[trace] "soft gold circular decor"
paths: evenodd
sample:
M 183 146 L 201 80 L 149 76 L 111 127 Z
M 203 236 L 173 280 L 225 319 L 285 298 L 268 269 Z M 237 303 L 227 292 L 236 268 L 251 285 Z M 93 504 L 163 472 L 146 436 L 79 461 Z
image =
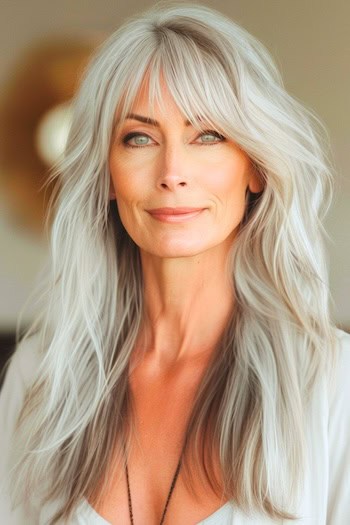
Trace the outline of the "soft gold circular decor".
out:
M 77 88 L 81 74 L 90 55 L 97 43 L 91 39 L 85 41 L 74 39 L 57 39 L 38 43 L 31 47 L 19 61 L 10 73 L 6 82 L 1 88 L 0 109 L 0 191 L 11 220 L 18 228 L 27 230 L 40 235 L 43 231 L 45 217 L 50 196 L 53 188 L 49 185 L 44 186 L 50 170 L 50 159 L 40 147 L 49 142 L 64 140 L 52 136 L 64 133 L 51 116 L 51 128 L 42 129 L 55 108 L 63 108 L 68 104 Z M 40 131 L 41 135 L 41 146 L 39 139 Z

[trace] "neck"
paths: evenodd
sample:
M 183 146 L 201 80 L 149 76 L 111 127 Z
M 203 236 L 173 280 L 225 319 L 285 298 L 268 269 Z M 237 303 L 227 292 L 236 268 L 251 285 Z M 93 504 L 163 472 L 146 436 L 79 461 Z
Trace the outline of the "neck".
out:
M 173 258 L 160 258 L 141 251 L 141 259 L 143 272 L 145 317 L 137 345 L 159 369 L 167 369 L 175 364 L 186 364 L 203 356 L 207 356 L 214 348 L 228 320 L 233 308 L 233 292 L 226 266 L 229 246 L 220 246 L 193 257 Z

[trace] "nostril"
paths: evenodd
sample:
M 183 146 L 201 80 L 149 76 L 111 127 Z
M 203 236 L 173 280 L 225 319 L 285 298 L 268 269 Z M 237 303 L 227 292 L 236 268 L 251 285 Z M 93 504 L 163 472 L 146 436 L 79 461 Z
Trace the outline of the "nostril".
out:
M 159 184 L 161 185 L 160 186 L 165 189 L 169 189 L 173 186 L 172 184 L 168 184 L 163 182 Z M 186 186 L 187 183 L 185 182 L 181 182 L 177 183 L 178 186 Z M 175 185 L 176 187 L 176 183 Z

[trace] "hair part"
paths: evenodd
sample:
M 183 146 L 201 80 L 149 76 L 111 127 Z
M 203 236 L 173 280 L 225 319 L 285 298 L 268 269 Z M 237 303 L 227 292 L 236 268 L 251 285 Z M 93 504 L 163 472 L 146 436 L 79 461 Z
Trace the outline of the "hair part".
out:
M 132 402 L 128 388 L 129 362 L 144 314 L 142 272 L 138 248 L 123 228 L 115 203 L 109 202 L 110 178 L 107 159 L 113 134 L 130 111 L 146 78 L 149 82 L 150 109 L 162 104 L 161 79 L 165 82 L 180 111 L 201 131 L 207 123 L 245 150 L 264 182 L 264 190 L 258 195 L 248 193 L 246 214 L 234 243 L 228 264 L 236 308 L 221 338 L 200 384 L 184 439 L 182 474 L 188 490 L 193 494 L 193 477 L 199 475 L 221 497 L 221 486 L 212 459 L 219 458 L 225 497 L 244 510 L 255 509 L 272 518 L 296 519 L 292 504 L 297 501 L 306 465 L 305 425 L 308 403 L 320 377 L 326 371 L 334 339 L 328 306 L 329 296 L 324 249 L 322 219 L 330 204 L 332 171 L 326 153 L 325 128 L 316 116 L 285 91 L 279 72 L 264 46 L 237 24 L 214 9 L 193 4 L 167 2 L 128 19 L 97 52 L 87 70 L 75 102 L 73 121 L 65 155 L 54 173 L 60 184 L 50 236 L 51 263 L 42 293 L 43 309 L 25 337 L 38 330 L 42 357 L 38 378 L 26 395 L 15 438 L 16 455 L 12 482 L 14 497 L 19 501 L 29 487 L 42 492 L 43 501 L 64 495 L 65 502 L 53 518 L 50 525 L 69 518 L 82 497 L 102 497 L 112 475 L 123 475 L 123 435 L 128 455 L 135 437 Z

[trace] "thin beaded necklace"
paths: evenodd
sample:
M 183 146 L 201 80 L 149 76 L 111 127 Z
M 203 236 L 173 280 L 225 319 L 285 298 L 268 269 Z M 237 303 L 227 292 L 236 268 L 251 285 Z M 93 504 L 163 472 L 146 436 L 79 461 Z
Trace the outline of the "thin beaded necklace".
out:
M 182 451 L 180 457 L 180 458 L 175 472 L 167 498 L 164 510 L 161 518 L 160 525 L 163 525 L 166 513 L 171 496 L 175 486 L 180 469 L 181 465 L 182 455 Z M 134 522 L 132 509 L 131 494 L 129 482 L 129 476 L 126 457 L 125 453 L 125 465 L 128 495 L 129 513 L 131 525 L 134 525 Z M 125 451 L 125 441 L 124 443 L 124 453 Z

